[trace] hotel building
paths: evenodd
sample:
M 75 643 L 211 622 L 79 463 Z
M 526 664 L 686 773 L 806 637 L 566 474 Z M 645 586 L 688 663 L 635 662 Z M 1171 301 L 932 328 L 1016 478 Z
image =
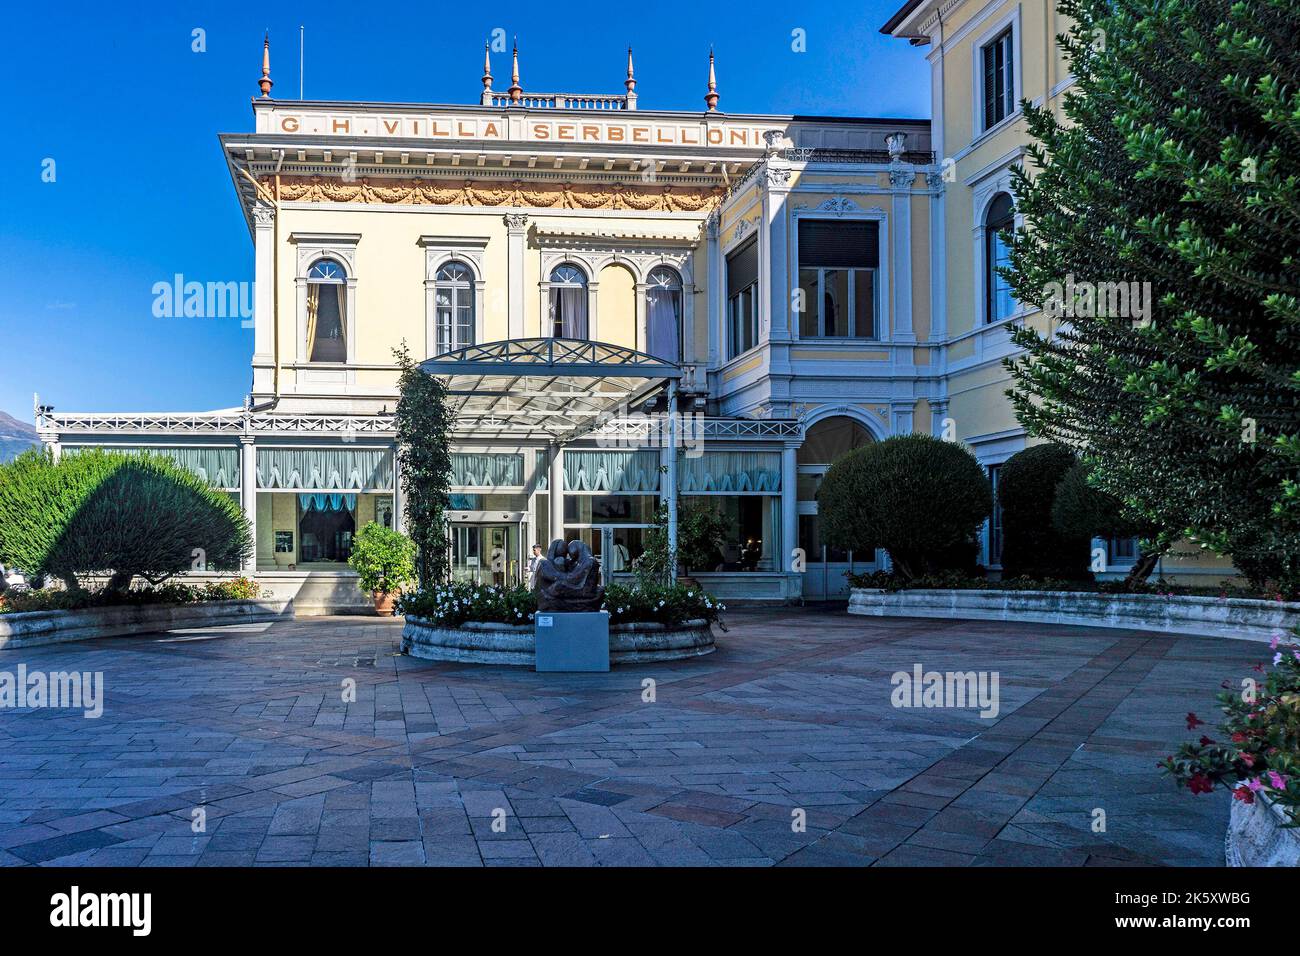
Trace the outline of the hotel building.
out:
M 84 447 L 147 448 L 168 454 L 240 500 L 258 542 L 249 573 L 308 613 L 366 604 L 345 561 L 353 533 L 369 521 L 403 526 L 393 422 L 399 345 L 449 383 L 456 419 L 450 540 L 454 576 L 506 584 L 520 579 L 530 545 L 561 537 L 585 539 L 610 574 L 627 571 L 661 502 L 722 513 L 729 533 L 709 572 L 690 571 L 723 598 L 785 601 L 844 593 L 844 571 L 881 567 L 885 555 L 835 552 L 819 540 L 816 489 L 830 462 L 860 444 L 918 430 L 965 441 L 991 472 L 1026 442 L 1004 395 L 1009 323 L 1029 320 L 990 269 L 1005 254 L 995 230 L 1015 216 L 1006 183 L 1026 139 L 1015 105 L 1020 96 L 1056 97 L 1069 82 L 1055 49 L 1050 4 L 915 1 L 892 18 L 885 32 L 931 45 L 935 121 L 725 113 L 712 55 L 703 74 L 701 110 L 642 109 L 630 50 L 621 94 L 525 93 L 515 51 L 509 88 L 498 91 L 487 52 L 476 104 L 456 106 L 284 100 L 274 97 L 267 43 L 251 130 L 219 137 L 252 242 L 254 278 L 252 386 L 241 407 L 205 413 L 107 414 L 40 411 L 41 439 L 58 454 Z M 984 560 L 997 567 L 997 519 L 984 533 Z

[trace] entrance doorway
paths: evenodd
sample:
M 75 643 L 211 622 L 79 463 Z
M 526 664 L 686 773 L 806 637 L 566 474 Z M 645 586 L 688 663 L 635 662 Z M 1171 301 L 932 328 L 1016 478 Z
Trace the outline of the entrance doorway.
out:
M 468 515 L 454 515 L 449 528 L 450 575 L 452 581 L 504 587 L 512 587 L 522 583 L 526 564 L 521 549 L 523 545 L 522 513 L 503 513 L 509 522 L 486 520 L 482 513 Z

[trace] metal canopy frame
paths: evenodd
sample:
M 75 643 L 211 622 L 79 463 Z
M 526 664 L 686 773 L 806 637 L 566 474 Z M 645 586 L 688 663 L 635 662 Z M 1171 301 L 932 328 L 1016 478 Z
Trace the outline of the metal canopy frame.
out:
M 418 366 L 426 374 L 445 378 L 457 435 L 490 438 L 540 439 L 563 445 L 591 431 L 630 407 L 644 402 L 667 385 L 671 392 L 683 373 L 677 365 L 625 347 L 606 343 L 560 338 L 532 338 L 501 341 L 470 346 L 428 359 Z

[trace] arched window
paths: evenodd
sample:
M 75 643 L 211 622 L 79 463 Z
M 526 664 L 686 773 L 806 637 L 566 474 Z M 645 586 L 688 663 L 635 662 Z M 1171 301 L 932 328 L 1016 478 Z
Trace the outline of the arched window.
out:
M 549 308 L 550 334 L 555 337 L 586 339 L 588 334 L 587 277 L 582 270 L 572 264 L 562 264 L 554 269 L 550 276 Z
M 463 262 L 451 261 L 442 265 L 435 274 L 435 354 L 441 354 L 474 344 L 475 317 L 474 312 L 474 277 L 469 267 Z
M 995 322 L 1010 316 L 1016 311 L 1016 303 L 1009 284 L 997 271 L 1010 265 L 1009 248 L 1003 233 L 1014 228 L 1014 209 L 1011 197 L 1005 193 L 999 193 L 989 206 L 985 216 L 984 231 L 986 322 Z
M 682 342 L 683 286 L 679 274 L 673 269 L 661 266 L 653 269 L 648 278 L 646 295 L 647 351 L 650 355 L 675 363 L 682 361 Z
M 347 278 L 346 269 L 336 260 L 326 258 L 318 260 L 310 267 L 307 278 L 307 330 L 308 356 L 310 362 L 345 362 L 347 358 L 346 330 Z

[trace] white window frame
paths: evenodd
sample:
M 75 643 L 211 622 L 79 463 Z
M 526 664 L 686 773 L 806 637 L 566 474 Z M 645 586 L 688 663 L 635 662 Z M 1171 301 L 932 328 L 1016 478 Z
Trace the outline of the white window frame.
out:
M 485 287 L 483 258 L 490 237 L 455 237 L 424 235 L 418 241 L 425 251 L 425 354 L 429 357 L 435 356 L 437 320 L 436 307 L 437 273 L 442 266 L 453 261 L 461 262 L 469 268 L 473 276 L 472 285 L 474 316 L 474 343 L 486 342 L 484 330 Z
M 1021 114 L 1023 68 L 1021 14 L 1020 8 L 1018 4 L 1008 12 L 991 23 L 972 45 L 972 120 L 973 142 L 977 142 L 986 135 L 1015 121 Z M 1013 90 L 1012 109 L 1006 116 L 991 126 L 986 126 L 984 120 L 984 88 L 983 65 L 985 48 L 1010 28 L 1011 34 L 1010 46 Z
M 356 251 L 361 235 L 353 234 L 293 233 L 289 238 L 296 247 L 296 361 L 299 366 L 298 381 L 303 384 L 345 385 L 355 384 L 358 321 L 357 316 L 357 279 Z M 307 341 L 308 275 L 313 265 L 323 259 L 337 260 L 347 273 L 345 303 L 346 314 L 343 318 L 346 342 L 346 357 L 344 362 L 310 362 L 311 343 Z

